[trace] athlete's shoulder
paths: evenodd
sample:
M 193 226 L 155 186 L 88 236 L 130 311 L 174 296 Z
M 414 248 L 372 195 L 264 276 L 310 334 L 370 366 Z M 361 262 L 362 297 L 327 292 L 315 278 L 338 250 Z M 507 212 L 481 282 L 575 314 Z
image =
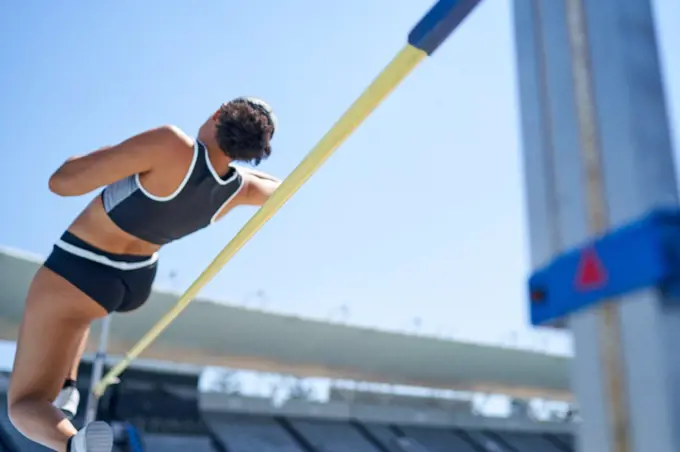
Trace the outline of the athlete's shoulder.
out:
M 193 149 L 195 143 L 194 139 L 187 134 L 179 127 L 172 125 L 165 125 L 149 130 L 149 133 L 153 134 L 159 145 L 166 146 L 171 149 L 176 149 L 180 150 Z
M 166 168 L 168 165 L 183 164 L 192 160 L 194 155 L 194 148 L 195 140 L 188 135 L 178 127 L 173 125 L 164 125 L 147 131 L 151 138 L 150 149 L 153 154 L 153 158 L 155 162 L 155 167 L 160 168 Z

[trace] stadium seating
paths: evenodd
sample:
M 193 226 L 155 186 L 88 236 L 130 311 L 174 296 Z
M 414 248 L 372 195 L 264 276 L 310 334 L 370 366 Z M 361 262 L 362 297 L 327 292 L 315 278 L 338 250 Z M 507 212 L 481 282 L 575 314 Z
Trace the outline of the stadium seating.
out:
M 403 445 L 399 444 L 398 438 L 394 431 L 388 425 L 367 424 L 365 427 L 369 434 L 379 442 L 388 452 L 403 452 Z
M 497 433 L 498 437 L 514 448 L 523 452 L 561 452 L 561 449 L 548 439 L 540 435 L 524 433 L 504 432 L 500 433 Z
M 167 428 L 139 431 L 144 452 L 301 452 L 570 452 L 574 451 L 573 438 L 566 434 L 542 434 L 472 430 L 463 431 L 449 428 L 402 426 L 372 423 L 293 418 L 276 418 L 269 416 L 228 413 L 204 412 L 195 422 L 207 426 L 207 431 L 188 434 L 188 428 Z M 46 449 L 25 439 L 11 424 L 7 415 L 7 395 L 0 393 L 0 452 L 46 452 Z M 138 447 L 132 448 L 122 443 L 117 452 L 138 452 Z M 142 424 L 159 427 L 151 418 Z
M 555 443 L 561 445 L 568 450 L 575 450 L 576 448 L 574 437 L 570 435 L 562 434 L 556 434 L 552 435 L 547 435 L 552 438 L 553 438 Z
M 318 452 L 381 452 L 362 435 L 358 429 L 349 423 L 303 420 L 294 420 L 290 423 L 301 435 L 305 437 Z
M 471 439 L 482 447 L 485 452 L 515 452 L 510 447 L 500 440 L 492 435 L 479 431 L 475 430 L 466 432 Z
M 229 452 L 304 452 L 278 422 L 273 418 L 261 416 L 237 416 L 226 414 L 206 414 L 204 417 L 207 424 L 215 434 L 223 443 Z
M 154 434 L 147 434 L 143 436 L 144 451 L 173 452 L 215 452 L 208 437 L 192 436 L 163 435 Z
M 478 452 L 470 442 L 451 430 L 430 428 L 418 427 L 405 427 L 401 429 L 406 437 L 423 446 L 429 452 Z

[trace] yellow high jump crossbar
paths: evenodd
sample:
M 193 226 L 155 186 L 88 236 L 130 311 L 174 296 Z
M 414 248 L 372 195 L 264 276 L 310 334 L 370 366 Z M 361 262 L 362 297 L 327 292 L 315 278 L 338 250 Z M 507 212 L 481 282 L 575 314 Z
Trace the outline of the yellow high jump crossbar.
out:
M 204 286 L 217 275 L 221 269 L 322 165 L 333 153 L 358 127 L 420 62 L 433 53 L 463 21 L 482 0 L 439 0 L 409 33 L 407 45 L 401 50 L 361 95 L 322 138 L 303 160 L 283 182 L 267 202 L 263 205 L 214 259 L 179 299 L 177 303 L 130 349 L 123 359 L 108 372 L 94 387 L 91 395 L 99 399 L 109 385 L 116 383 L 118 377 L 177 317 L 190 303 Z

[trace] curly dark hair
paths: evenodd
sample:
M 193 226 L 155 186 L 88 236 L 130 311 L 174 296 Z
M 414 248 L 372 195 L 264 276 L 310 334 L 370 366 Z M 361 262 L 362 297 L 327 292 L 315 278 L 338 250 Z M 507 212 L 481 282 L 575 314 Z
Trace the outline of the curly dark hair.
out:
M 222 106 L 217 122 L 216 133 L 216 141 L 223 152 L 232 160 L 246 162 L 257 165 L 271 155 L 271 148 L 270 141 L 274 132 L 274 124 L 271 118 L 263 108 L 254 103 L 239 99 L 228 103 Z

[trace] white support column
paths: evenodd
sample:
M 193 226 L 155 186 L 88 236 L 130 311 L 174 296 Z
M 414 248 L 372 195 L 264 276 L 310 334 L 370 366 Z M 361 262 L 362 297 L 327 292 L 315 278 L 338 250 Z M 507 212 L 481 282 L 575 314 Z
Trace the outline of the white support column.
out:
M 544 266 L 555 254 L 582 243 L 597 233 L 625 223 L 657 207 L 677 205 L 678 200 L 665 99 L 650 0 L 515 0 L 515 24 L 518 60 L 526 182 L 533 266 Z M 568 323 L 574 335 L 575 354 L 572 381 L 583 422 L 579 429 L 579 450 L 583 452 L 680 452 L 680 305 L 672 306 L 652 287 L 572 316 Z

